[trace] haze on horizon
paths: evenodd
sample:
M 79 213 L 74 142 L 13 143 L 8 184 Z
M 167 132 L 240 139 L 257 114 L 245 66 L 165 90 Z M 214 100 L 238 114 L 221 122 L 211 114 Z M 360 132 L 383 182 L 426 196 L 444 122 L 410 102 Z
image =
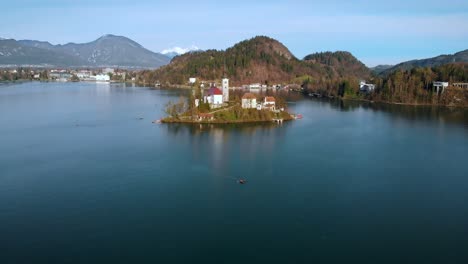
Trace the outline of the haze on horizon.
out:
M 19 0 L 2 3 L 2 23 L 0 23 L 0 37 L 5 38 L 42 40 L 57 44 L 72 42 L 80 43 L 92 41 L 105 34 L 113 34 L 129 37 L 151 50 L 159 52 L 177 47 L 188 48 L 195 46 L 201 49 L 225 49 L 240 41 L 259 35 L 264 35 L 277 39 L 287 46 L 296 57 L 301 58 L 313 52 L 343 50 L 349 51 L 368 66 L 374 66 L 380 64 L 393 64 L 412 59 L 424 58 L 457 52 L 468 48 L 468 1 L 458 0 L 437 1 L 431 0 L 417 0 L 409 1 L 399 0 L 383 2 L 367 0 L 347 1 L 334 0 L 322 1 L 270 1 L 260 0 L 253 3 L 245 0 L 223 3 L 216 1 L 173 1 L 169 2 L 106 0 L 97 1 L 47 0 L 41 1 Z

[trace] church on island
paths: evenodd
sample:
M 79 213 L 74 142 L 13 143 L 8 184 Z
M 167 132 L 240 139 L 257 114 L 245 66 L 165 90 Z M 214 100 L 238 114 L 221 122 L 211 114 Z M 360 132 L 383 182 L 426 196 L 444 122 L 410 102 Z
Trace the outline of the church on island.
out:
M 222 81 L 222 88 L 220 89 L 215 86 L 216 85 L 211 85 L 211 87 L 203 92 L 203 102 L 209 104 L 211 108 L 217 108 L 221 107 L 226 106 L 229 101 L 229 79 L 227 78 L 223 78 Z M 196 100 L 196 104 L 197 106 L 197 102 Z

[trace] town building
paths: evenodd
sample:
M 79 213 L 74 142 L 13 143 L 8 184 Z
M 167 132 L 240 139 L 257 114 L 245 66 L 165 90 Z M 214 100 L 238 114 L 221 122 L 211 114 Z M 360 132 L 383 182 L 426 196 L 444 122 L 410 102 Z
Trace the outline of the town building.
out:
M 99 74 L 95 76 L 96 83 L 97 82 L 109 82 L 110 80 L 110 79 L 109 75 L 105 74 Z
M 254 94 L 250 93 L 245 93 L 242 97 L 241 102 L 242 108 L 247 109 L 256 108 L 257 106 L 257 102 L 256 97 Z
M 221 90 L 219 88 L 215 87 L 211 87 L 211 88 L 206 91 L 205 90 L 204 103 L 208 103 L 213 107 L 218 107 L 222 105 L 223 103 L 223 94 Z
M 270 96 L 266 96 L 264 99 L 263 106 L 264 109 L 274 110 L 276 105 L 276 101 L 274 97 Z
M 90 79 L 91 75 L 92 75 L 90 71 L 83 70 L 78 72 L 77 71 L 76 76 L 81 80 L 86 80 Z
M 197 80 L 196 78 L 192 77 L 189 78 L 189 83 L 191 84 L 195 84 Z
M 223 102 L 228 102 L 229 100 L 229 79 L 227 78 L 223 78 L 222 81 L 222 88 L 223 98 Z
M 445 90 L 449 85 L 449 83 L 447 82 L 436 81 L 438 82 L 433 82 L 433 86 L 434 90 L 438 93 L 443 93 Z
M 113 74 L 114 74 L 115 70 L 112 68 L 104 68 L 102 71 L 103 74 L 110 74 L 108 73 Z
M 56 71 L 52 72 L 52 70 L 49 74 L 49 78 L 53 80 L 61 81 L 65 81 L 63 82 L 70 80 L 72 76 L 71 74 L 63 71 Z

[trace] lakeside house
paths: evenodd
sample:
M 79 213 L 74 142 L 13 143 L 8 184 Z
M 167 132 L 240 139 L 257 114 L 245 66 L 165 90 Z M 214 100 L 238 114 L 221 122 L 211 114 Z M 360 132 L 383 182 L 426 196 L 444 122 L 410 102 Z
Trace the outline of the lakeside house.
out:
M 97 74 L 95 77 L 96 82 L 109 82 L 110 80 L 110 76 L 106 74 Z
M 76 73 L 76 76 L 81 80 L 90 80 L 91 75 L 92 77 L 92 72 L 90 71 L 85 70 L 81 70 Z
M 443 93 L 445 90 L 449 85 L 449 83 L 447 82 L 435 81 L 437 82 L 433 82 L 433 86 L 434 90 L 438 93 Z
M 373 84 L 366 83 L 365 81 L 361 80 L 360 83 L 360 91 L 366 93 L 373 92 L 375 89 L 375 85 Z
M 468 89 L 468 83 L 453 83 L 453 86 L 464 89 Z
M 241 102 L 242 108 L 247 109 L 256 108 L 257 106 L 257 102 L 256 97 L 254 94 L 250 93 L 245 93 L 242 97 Z

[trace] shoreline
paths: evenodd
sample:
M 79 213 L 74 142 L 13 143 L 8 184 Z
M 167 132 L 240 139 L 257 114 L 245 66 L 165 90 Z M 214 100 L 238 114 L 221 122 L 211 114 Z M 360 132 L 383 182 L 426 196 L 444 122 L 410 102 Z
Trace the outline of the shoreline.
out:
M 381 104 L 394 105 L 403 106 L 422 107 L 438 107 L 457 108 L 468 108 L 468 106 L 453 105 L 435 104 L 428 104 L 408 103 L 404 103 L 385 101 L 376 101 L 365 99 L 344 98 L 339 98 L 342 100 L 347 101 L 364 102 L 372 104 Z
M 248 120 L 228 121 L 223 121 L 219 120 L 207 121 L 186 120 L 165 120 L 161 119 L 159 123 L 170 124 L 243 124 L 264 123 L 278 123 L 274 120 Z M 294 120 L 293 118 L 289 119 L 283 119 L 283 122 L 286 122 Z

